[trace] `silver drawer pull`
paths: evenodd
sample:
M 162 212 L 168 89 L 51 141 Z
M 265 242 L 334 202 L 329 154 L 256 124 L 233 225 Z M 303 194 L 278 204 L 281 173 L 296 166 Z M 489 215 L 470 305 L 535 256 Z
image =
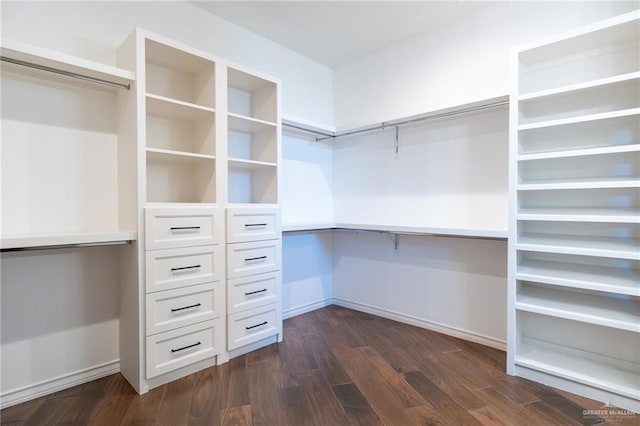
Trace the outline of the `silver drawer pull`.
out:
M 171 349 L 172 354 L 173 353 L 185 350 L 191 348 L 201 345 L 201 342 L 197 341 L 199 342 L 190 345 L 175 349 Z
M 177 308 L 175 308 L 171 309 L 171 312 L 175 312 L 180 311 L 197 307 L 201 306 L 201 303 L 196 303 L 198 304 L 195 304 L 183 307 Z
M 263 227 L 268 225 L 265 223 L 257 223 L 255 224 L 245 224 L 244 227 Z
M 171 270 L 172 272 L 181 271 L 192 269 L 196 269 L 201 267 L 201 265 L 192 265 L 194 266 L 190 266 L 171 268 Z
M 200 226 L 184 226 L 182 227 L 171 227 L 170 230 L 171 232 L 178 231 L 187 231 L 196 232 L 200 230 Z
M 267 324 L 268 322 L 266 321 L 262 322 L 262 323 L 251 326 L 246 326 L 245 329 L 248 330 L 262 326 Z
M 246 297 L 247 296 L 260 293 L 265 292 L 268 290 L 266 289 L 267 288 L 255 291 L 249 292 L 245 292 Z
M 268 257 L 266 256 L 258 256 L 260 257 L 246 258 L 244 259 L 245 261 L 246 262 L 260 260 L 266 259 Z

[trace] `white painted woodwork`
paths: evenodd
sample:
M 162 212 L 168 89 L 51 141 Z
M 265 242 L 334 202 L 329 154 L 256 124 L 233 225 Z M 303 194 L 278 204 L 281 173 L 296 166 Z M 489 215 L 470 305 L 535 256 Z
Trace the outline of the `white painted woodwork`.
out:
M 226 209 L 227 219 L 227 233 L 226 237 L 228 243 L 247 242 L 254 241 L 275 239 L 280 238 L 281 233 L 280 212 L 278 208 L 260 207 L 252 207 L 248 208 L 238 207 L 231 207 Z
M 156 249 L 219 244 L 224 240 L 224 217 L 218 207 L 201 207 L 191 206 L 178 208 L 168 207 L 149 207 L 145 209 L 146 235 L 146 250 L 152 250 Z
M 234 278 L 276 271 L 281 268 L 281 239 L 276 240 L 270 240 L 241 243 L 227 244 L 227 278 Z
M 282 322 L 280 310 L 277 304 L 271 304 L 266 306 L 228 315 L 227 319 L 228 327 L 228 350 L 233 350 L 250 344 L 276 334 L 282 335 Z
M 212 246 L 198 246 L 172 249 L 150 250 L 146 251 L 146 285 L 144 290 L 148 293 L 216 281 L 224 279 L 224 255 L 222 245 Z
M 282 279 L 280 271 L 277 272 L 267 273 L 245 277 L 229 279 L 228 284 L 227 313 L 231 314 L 251 309 L 278 302 L 280 299 L 280 293 L 282 286 Z
M 216 282 L 152 293 L 146 295 L 146 329 L 147 336 L 220 317 L 224 314 L 224 294 L 221 282 Z

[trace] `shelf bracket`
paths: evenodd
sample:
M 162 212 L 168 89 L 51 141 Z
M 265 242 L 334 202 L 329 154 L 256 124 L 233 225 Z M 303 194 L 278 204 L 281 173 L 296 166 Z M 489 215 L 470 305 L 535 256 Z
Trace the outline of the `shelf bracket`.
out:
M 394 256 L 397 256 L 398 252 L 398 245 L 399 235 L 394 233 L 387 233 L 388 238 L 389 237 L 393 244 L 394 250 Z
M 399 126 L 395 126 L 395 154 L 398 154 L 399 152 Z

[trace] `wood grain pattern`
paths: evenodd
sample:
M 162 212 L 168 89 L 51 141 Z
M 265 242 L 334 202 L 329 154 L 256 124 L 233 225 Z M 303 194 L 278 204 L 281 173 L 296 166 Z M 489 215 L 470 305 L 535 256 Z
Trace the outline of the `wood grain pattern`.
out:
M 584 409 L 616 408 L 523 379 L 505 375 L 506 356 L 504 352 L 423 329 L 336 306 L 331 306 L 284 321 L 285 340 L 154 389 L 144 395 L 137 395 L 120 373 L 2 410 L 0 417 L 2 425 L 75 425 L 113 426 L 122 425 L 327 426 L 358 425 L 368 426 L 471 425 L 640 425 L 640 415 L 609 418 L 585 415 Z

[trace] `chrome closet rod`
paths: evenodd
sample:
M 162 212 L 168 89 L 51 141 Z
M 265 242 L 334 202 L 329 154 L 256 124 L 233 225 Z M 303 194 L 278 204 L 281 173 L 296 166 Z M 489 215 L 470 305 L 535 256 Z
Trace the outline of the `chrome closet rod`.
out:
M 428 120 L 453 116 L 507 105 L 509 104 L 509 100 L 502 100 L 485 104 L 456 110 L 447 112 L 439 113 L 411 119 L 407 119 L 395 121 L 383 122 L 378 125 L 356 130 L 340 132 L 335 133 L 333 136 L 327 136 L 319 138 L 316 138 L 316 141 L 323 141 L 329 139 L 335 139 L 367 132 L 387 129 L 385 128 L 400 126 L 408 124 L 416 123 Z M 318 133 L 308 129 L 306 130 L 314 133 Z
M 332 134 L 323 132 L 291 124 L 286 123 L 282 123 L 282 125 L 291 128 L 305 132 L 314 134 L 326 137 L 327 138 L 332 138 L 335 136 Z
M 40 70 L 83 80 L 112 87 L 121 88 L 128 90 L 130 90 L 130 84 L 120 83 L 89 76 L 46 66 L 11 58 L 4 56 L 0 56 L 0 60 L 6 62 L 15 64 Z
M 130 244 L 133 242 L 130 240 L 123 240 L 121 241 L 91 242 L 87 243 L 76 243 L 55 245 L 39 246 L 18 247 L 12 248 L 4 248 L 0 249 L 0 252 L 17 252 L 39 250 L 59 249 L 74 248 L 89 247 L 98 246 L 119 245 Z
M 378 230 L 355 228 L 334 227 L 330 228 L 322 228 L 298 230 L 287 231 L 286 229 L 283 233 L 305 233 L 325 231 L 343 231 L 362 232 L 377 233 L 393 235 L 420 236 L 464 239 L 471 239 L 490 240 L 503 241 L 507 240 L 507 237 L 478 236 L 440 233 L 428 233 L 400 231 L 386 230 Z

